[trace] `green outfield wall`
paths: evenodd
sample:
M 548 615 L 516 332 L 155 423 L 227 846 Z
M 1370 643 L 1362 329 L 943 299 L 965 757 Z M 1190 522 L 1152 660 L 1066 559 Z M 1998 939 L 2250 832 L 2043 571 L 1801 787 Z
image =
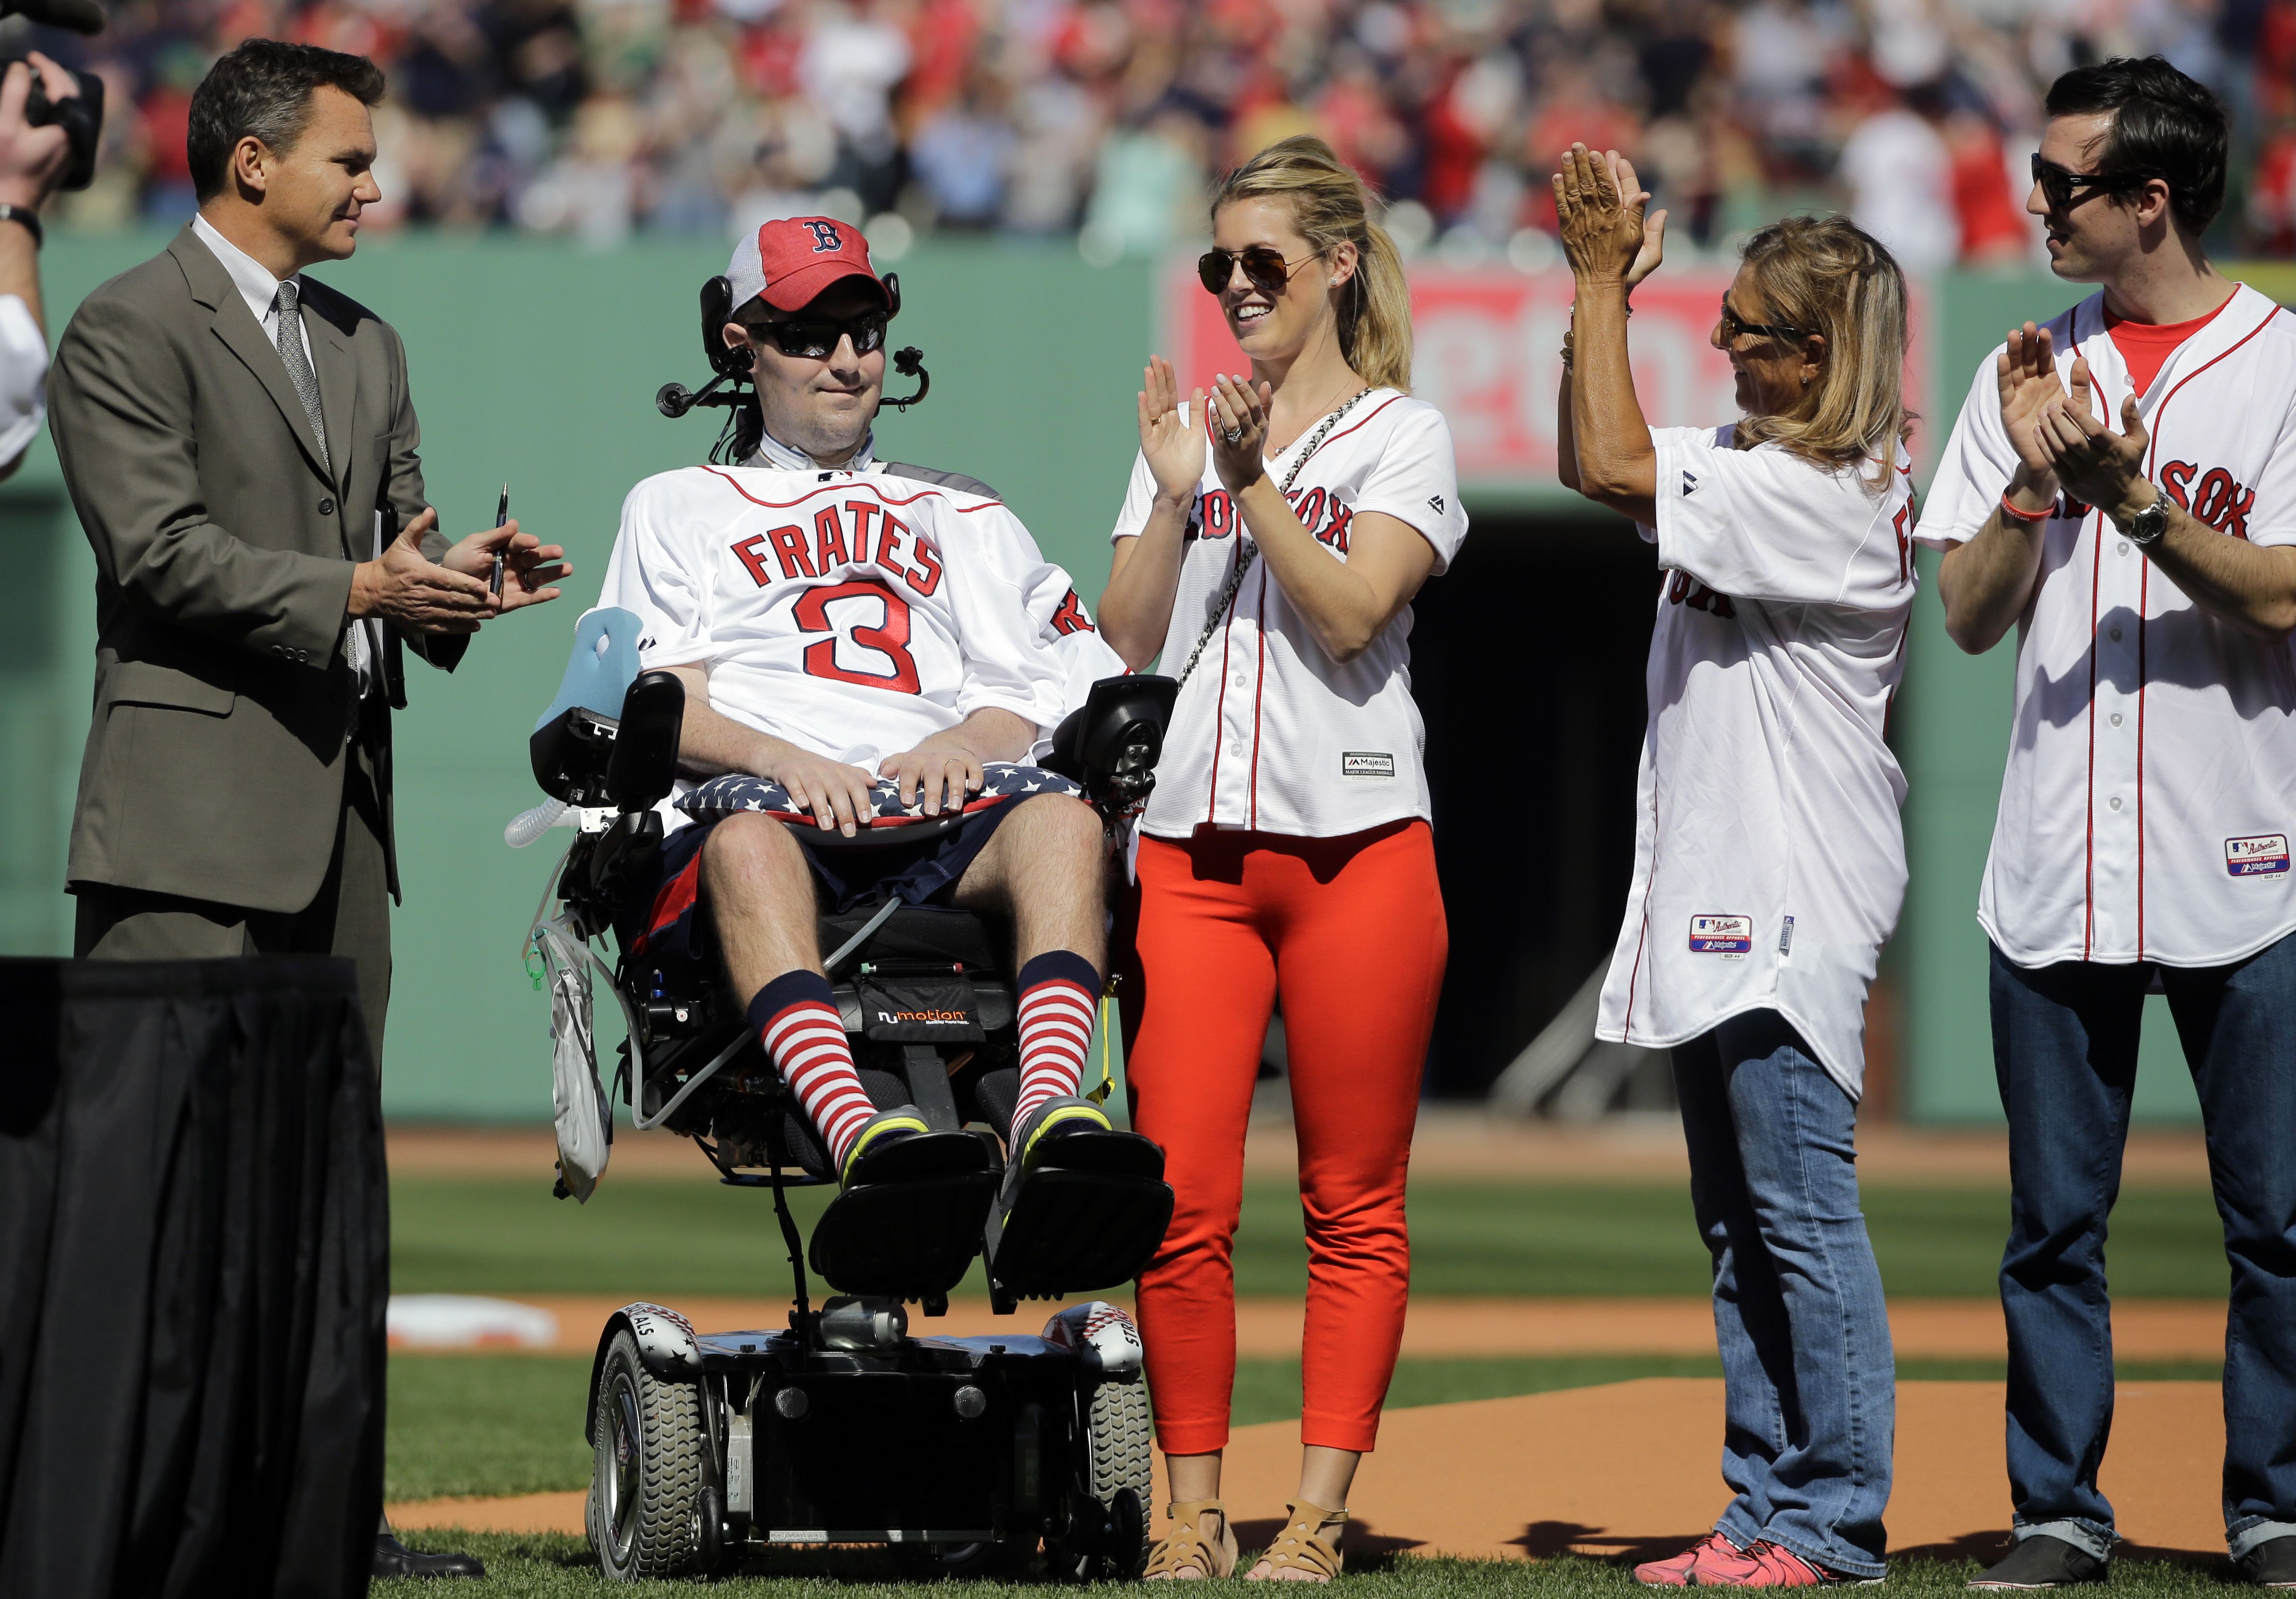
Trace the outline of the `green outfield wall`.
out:
M 522 973 L 518 947 L 556 847 L 506 849 L 501 824 L 533 800 L 524 740 L 561 672 L 572 618 L 594 595 L 625 491 L 641 477 L 700 459 L 716 420 L 664 421 L 651 404 L 660 383 L 702 377 L 693 293 L 724 259 L 716 246 L 633 245 L 607 254 L 509 238 L 373 240 L 351 261 L 316 273 L 390 318 L 407 341 L 430 495 L 450 534 L 482 526 L 505 479 L 523 524 L 569 549 L 578 567 L 569 603 L 489 627 L 451 677 L 414 667 L 398 733 L 398 816 L 406 901 L 395 921 L 396 972 L 385 1074 L 386 1108 L 399 1117 L 531 1120 L 549 1111 L 545 1005 Z M 953 467 L 993 482 L 1089 595 L 1105 577 L 1105 534 L 1133 452 L 1131 397 L 1155 324 L 1153 273 L 1141 263 L 1095 269 L 1063 247 L 929 245 L 899 264 L 908 290 L 896 342 L 922 345 L 934 375 L 931 401 L 880 428 L 880 454 Z M 1890 968 L 1899 986 L 1905 1106 L 1924 1120 L 1995 1117 L 1985 1015 L 1984 944 L 1972 914 L 2005 745 L 2009 651 L 1970 660 L 1946 640 L 1933 598 L 1923 594 L 1895 733 L 1913 783 L 1906 815 L 1915 885 Z M 44 955 L 70 949 L 70 902 L 62 890 L 62 862 L 90 688 L 93 567 L 44 438 L 0 501 L 0 952 Z M 1928 427 L 1942 435 L 1977 360 L 2013 318 L 2056 310 L 2072 292 L 2048 281 L 1954 278 L 1934 286 Z M 52 335 L 90 287 L 155 252 L 165 235 L 53 241 L 44 259 Z M 2149 1042 L 2143 1099 L 2152 1115 L 2193 1113 L 2163 1016 Z M 1513 515 L 1502 536 L 1533 537 L 1559 491 L 1529 484 L 1487 499 Z

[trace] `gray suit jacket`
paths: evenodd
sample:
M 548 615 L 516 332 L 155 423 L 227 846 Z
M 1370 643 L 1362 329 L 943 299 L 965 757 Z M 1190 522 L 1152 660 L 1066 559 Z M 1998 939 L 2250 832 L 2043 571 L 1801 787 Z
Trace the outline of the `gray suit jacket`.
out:
M 63 334 L 48 381 L 49 419 L 68 486 L 98 565 L 95 696 L 70 847 L 68 878 L 269 911 L 300 911 L 317 894 L 334 848 L 349 742 L 365 740 L 381 778 L 389 848 L 389 715 L 372 701 L 363 716 L 341 646 L 353 561 L 372 556 L 375 512 L 384 512 L 386 538 L 425 505 L 403 345 L 393 329 L 362 307 L 307 276 L 301 301 L 332 465 L 327 469 L 283 364 L 220 264 L 187 226 L 160 255 L 102 285 L 81 304 Z M 379 659 L 389 703 L 404 705 L 399 636 L 386 625 Z M 409 634 L 406 642 L 435 665 L 452 669 L 467 640 Z M 424 549 L 436 561 L 447 542 L 434 536 Z

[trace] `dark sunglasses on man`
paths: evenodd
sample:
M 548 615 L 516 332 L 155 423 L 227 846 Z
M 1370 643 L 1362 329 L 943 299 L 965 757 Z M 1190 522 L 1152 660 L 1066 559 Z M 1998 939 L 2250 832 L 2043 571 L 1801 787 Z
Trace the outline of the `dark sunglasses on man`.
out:
M 1788 342 L 1802 338 L 1804 331 L 1785 325 L 1751 323 L 1742 320 L 1730 308 L 1726 293 L 1720 303 L 1720 321 L 1727 341 L 1734 341 L 1743 334 Z
M 869 311 L 843 320 L 817 316 L 800 316 L 776 321 L 758 320 L 743 324 L 754 339 L 769 340 L 788 357 L 824 359 L 833 353 L 842 338 L 850 336 L 857 354 L 866 355 L 883 347 L 889 318 L 883 311 Z
M 2034 153 L 2030 162 L 2031 176 L 2052 210 L 2062 213 L 2097 195 L 2125 193 L 2148 183 L 2158 174 L 2139 168 L 2111 173 L 2076 173 Z
M 1236 266 L 1240 264 L 1249 283 L 1272 299 L 1282 295 L 1292 270 L 1322 253 L 1315 251 L 1295 262 L 1287 260 L 1274 248 L 1255 245 L 1234 251 L 1213 249 L 1200 257 L 1197 264 L 1200 279 L 1207 291 L 1218 295 L 1227 288 Z

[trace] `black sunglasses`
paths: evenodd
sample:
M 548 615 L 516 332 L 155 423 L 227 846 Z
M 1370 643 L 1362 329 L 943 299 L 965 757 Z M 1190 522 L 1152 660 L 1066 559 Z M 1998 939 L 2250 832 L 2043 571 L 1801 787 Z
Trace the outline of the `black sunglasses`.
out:
M 1733 341 L 1741 335 L 1751 335 L 1787 342 L 1802 336 L 1804 330 L 1779 324 L 1749 323 L 1739 318 L 1729 307 L 1726 294 L 1720 303 L 1720 320 L 1727 340 Z
M 1213 249 L 1200 256 L 1197 265 L 1200 279 L 1207 291 L 1216 295 L 1224 291 L 1231 282 L 1235 265 L 1241 264 L 1248 283 L 1272 298 L 1281 295 L 1287 284 L 1292 270 L 1323 253 L 1317 250 L 1296 262 L 1287 261 L 1276 250 L 1267 246 L 1251 246 L 1234 252 Z
M 757 321 L 744 324 L 753 339 L 770 340 L 786 357 L 821 359 L 833 354 L 842 338 L 850 336 L 857 354 L 866 355 L 883 347 L 889 318 L 884 311 L 869 311 L 844 320 L 807 316 L 777 321 Z
M 2032 179 L 2041 189 L 2051 209 L 2063 213 L 2097 194 L 2123 193 L 2150 182 L 2157 174 L 2139 168 L 2111 173 L 2077 173 L 2035 154 L 2030 159 Z

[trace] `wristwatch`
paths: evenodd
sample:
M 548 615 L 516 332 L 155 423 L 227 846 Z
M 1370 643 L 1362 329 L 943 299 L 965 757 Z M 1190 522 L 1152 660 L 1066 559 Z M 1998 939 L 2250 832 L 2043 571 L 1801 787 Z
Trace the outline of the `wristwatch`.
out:
M 2136 512 L 2125 522 L 2116 521 L 2116 527 L 2122 536 L 2139 547 L 2148 547 L 2158 542 L 2168 527 L 2167 498 L 2156 489 L 2156 496 L 2152 502 Z
M 44 243 L 44 230 L 37 212 L 29 208 L 0 201 L 0 222 L 15 222 L 25 227 L 31 234 L 36 250 Z

